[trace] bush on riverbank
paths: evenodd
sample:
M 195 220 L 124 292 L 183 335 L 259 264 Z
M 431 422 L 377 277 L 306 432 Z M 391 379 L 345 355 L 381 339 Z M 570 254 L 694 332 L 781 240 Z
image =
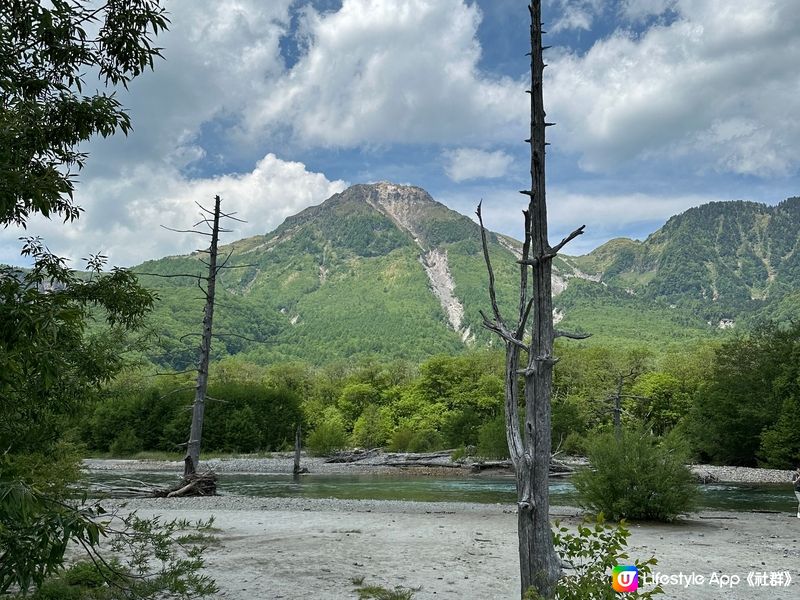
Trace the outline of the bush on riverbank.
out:
M 673 437 L 659 438 L 640 428 L 623 431 L 619 439 L 612 432 L 602 433 L 590 439 L 587 444 L 590 467 L 577 473 L 573 480 L 582 505 L 613 520 L 628 519 L 653 520 L 671 522 L 680 514 L 690 510 L 694 503 L 696 491 L 692 474 L 686 465 L 688 452 Z

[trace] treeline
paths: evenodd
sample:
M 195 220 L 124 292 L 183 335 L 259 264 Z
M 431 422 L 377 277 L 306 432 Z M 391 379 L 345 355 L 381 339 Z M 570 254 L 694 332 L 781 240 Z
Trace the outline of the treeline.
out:
M 339 362 L 320 368 L 297 362 L 261 367 L 233 357 L 217 362 L 212 368 L 203 439 L 204 451 L 254 452 L 290 449 L 297 423 L 303 426 L 307 447 L 322 455 L 346 447 L 384 447 L 397 451 L 423 451 L 460 447 L 486 457 L 507 456 L 503 411 L 503 355 L 498 351 L 486 351 L 457 356 L 436 356 L 419 365 L 365 358 L 354 363 Z M 646 348 L 618 350 L 605 347 L 564 344 L 558 347 L 553 400 L 553 443 L 561 452 L 582 454 L 592 434 L 609 430 L 613 421 L 614 395 L 620 394 L 622 427 L 644 428 L 659 436 L 668 434 L 686 443 L 697 461 L 790 468 L 800 455 L 800 324 L 788 329 L 770 325 L 720 344 L 700 344 L 684 351 L 658 354 Z M 133 371 L 112 384 L 77 425 L 82 441 L 92 450 L 126 455 L 141 450 L 179 451 L 188 433 L 192 395 L 190 379 L 154 377 Z

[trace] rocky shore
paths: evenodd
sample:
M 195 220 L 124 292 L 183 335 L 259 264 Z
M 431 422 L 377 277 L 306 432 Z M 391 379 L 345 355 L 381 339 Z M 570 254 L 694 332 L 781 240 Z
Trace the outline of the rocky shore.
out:
M 395 473 L 412 470 L 417 475 L 447 475 L 458 476 L 462 473 L 473 473 L 477 470 L 483 470 L 485 464 L 468 461 L 453 462 L 448 455 L 442 453 L 422 454 L 376 452 L 352 462 L 330 462 L 325 458 L 303 456 L 302 465 L 311 473 L 321 474 L 348 473 Z M 784 470 L 708 465 L 689 465 L 701 483 L 786 483 L 791 481 L 792 471 Z M 291 473 L 293 466 L 293 453 L 275 453 L 269 457 L 214 458 L 202 461 L 202 468 L 213 470 L 218 473 Z M 183 461 L 112 459 L 84 459 L 83 464 L 85 469 L 97 471 L 117 470 L 125 471 L 183 472 Z M 566 457 L 560 463 L 575 468 L 586 464 L 584 459 Z M 496 470 L 504 468 L 498 463 L 489 463 Z

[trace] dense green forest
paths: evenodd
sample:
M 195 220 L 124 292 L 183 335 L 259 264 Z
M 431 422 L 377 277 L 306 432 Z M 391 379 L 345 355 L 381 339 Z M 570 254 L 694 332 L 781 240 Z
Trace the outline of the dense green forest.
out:
M 265 367 L 232 356 L 213 364 L 203 445 L 205 451 L 248 453 L 290 449 L 296 424 L 302 424 L 311 452 L 326 453 L 345 447 L 383 447 L 399 451 L 422 451 L 458 447 L 485 457 L 506 457 L 503 405 L 502 353 L 488 350 L 458 355 L 440 354 L 419 364 L 376 357 L 352 361 L 339 361 L 320 367 L 301 362 L 281 363 Z M 696 461 L 787 468 L 800 458 L 800 433 L 796 427 L 800 413 L 800 325 L 788 328 L 764 324 L 748 335 L 741 334 L 722 342 L 698 342 L 680 350 L 657 351 L 644 346 L 623 348 L 571 343 L 558 345 L 553 399 L 553 444 L 565 453 L 584 453 L 587 436 L 607 430 L 612 420 L 612 396 L 623 376 L 622 425 L 646 428 L 661 436 L 671 432 L 687 442 Z M 126 456 L 146 449 L 178 453 L 188 430 L 192 385 L 188 375 L 163 376 L 141 368 L 128 371 L 102 390 L 101 397 L 89 404 L 72 431 L 91 451 Z

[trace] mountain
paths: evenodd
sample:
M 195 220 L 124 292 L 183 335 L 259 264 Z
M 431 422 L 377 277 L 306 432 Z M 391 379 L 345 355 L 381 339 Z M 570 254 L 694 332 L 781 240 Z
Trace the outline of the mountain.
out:
M 669 219 L 665 225 L 642 242 L 625 239 L 612 240 L 585 256 L 573 259 L 572 263 L 606 283 L 643 299 L 690 310 L 706 319 L 724 326 L 755 317 L 781 316 L 782 306 L 796 301 L 800 274 L 800 198 L 790 198 L 775 206 L 746 202 L 715 202 L 691 209 Z
M 370 355 L 418 360 L 437 353 L 454 353 L 499 342 L 481 327 L 480 309 L 489 309 L 486 270 L 481 250 L 479 227 L 471 220 L 437 202 L 421 188 L 384 183 L 356 185 L 289 218 L 271 233 L 238 241 L 219 249 L 233 267 L 222 272 L 218 284 L 214 353 L 217 358 L 234 353 L 261 364 L 298 359 L 319 363 Z M 710 205 L 676 216 L 644 242 L 617 239 L 582 257 L 559 257 L 554 263 L 555 316 L 561 327 L 593 332 L 593 343 L 674 343 L 716 335 L 717 321 L 708 322 L 711 313 L 733 319 L 756 304 L 790 296 L 797 277 L 797 201 L 788 201 L 776 208 L 740 203 Z M 200 253 L 146 262 L 135 269 L 145 284 L 156 289 L 160 299 L 152 320 L 159 350 L 151 358 L 158 363 L 180 368 L 193 363 L 203 307 L 195 278 L 153 276 L 203 273 Z M 501 310 L 511 318 L 516 311 L 519 241 L 490 232 L 488 236 Z

